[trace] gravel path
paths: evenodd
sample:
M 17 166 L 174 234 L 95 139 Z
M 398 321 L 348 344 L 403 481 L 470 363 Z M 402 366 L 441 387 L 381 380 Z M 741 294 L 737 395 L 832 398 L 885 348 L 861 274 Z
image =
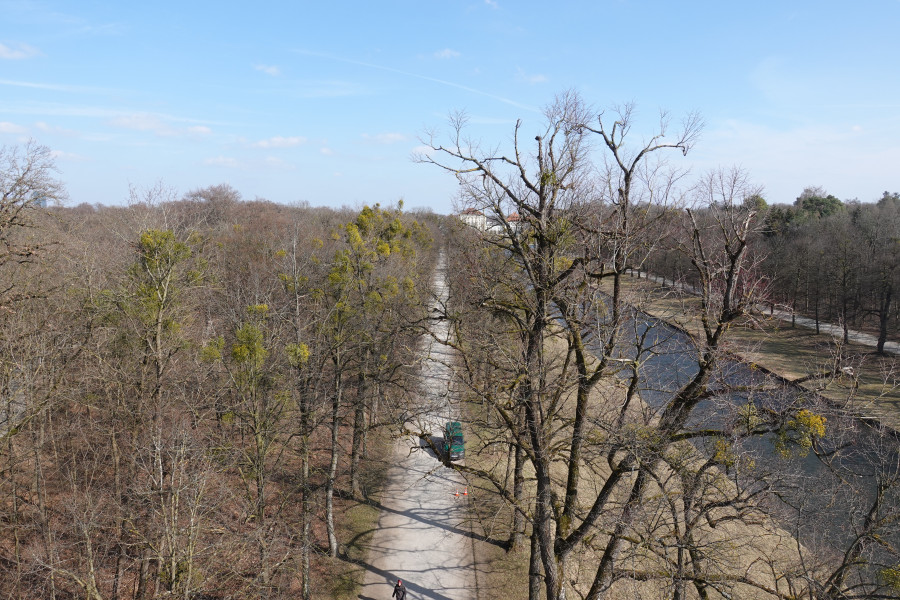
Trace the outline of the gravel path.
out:
M 458 473 L 443 466 L 425 442 L 408 435 L 395 444 L 395 465 L 389 470 L 381 504 L 382 512 L 368 552 L 367 571 L 358 600 L 389 600 L 398 577 L 403 580 L 408 590 L 407 599 L 464 600 L 477 598 L 476 577 L 477 565 L 474 558 L 472 537 L 464 526 L 468 497 L 464 481 Z M 414 431 L 426 423 L 439 439 L 442 425 L 453 412 L 449 400 L 450 362 L 452 355 L 447 347 L 430 338 L 422 338 L 422 351 L 426 357 L 421 366 L 422 414 L 417 423 L 407 423 L 408 428 Z M 434 281 L 439 301 L 446 301 L 445 260 L 441 254 Z M 445 340 L 450 330 L 445 322 L 433 321 L 431 326 L 436 338 Z
M 877 336 L 853 330 L 848 328 L 848 337 L 850 341 L 865 345 L 873 348 L 877 347 Z M 837 338 L 843 338 L 843 328 L 839 325 L 822 322 L 819 322 L 819 331 L 832 335 Z M 763 307 L 758 310 L 764 314 L 769 314 L 785 322 L 791 322 L 792 316 L 790 312 L 780 310 L 766 311 Z M 805 328 L 812 329 L 816 329 L 815 320 L 813 319 L 800 316 L 795 316 L 796 324 Z M 885 353 L 900 354 L 900 342 L 896 342 L 886 341 L 884 347 Z

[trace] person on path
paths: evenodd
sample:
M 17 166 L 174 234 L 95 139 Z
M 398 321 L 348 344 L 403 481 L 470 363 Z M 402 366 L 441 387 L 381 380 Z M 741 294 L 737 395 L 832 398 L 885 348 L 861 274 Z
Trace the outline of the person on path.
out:
M 406 588 L 403 584 L 402 580 L 398 580 L 395 586 L 393 591 L 392 598 L 396 598 L 398 600 L 405 600 L 406 596 Z

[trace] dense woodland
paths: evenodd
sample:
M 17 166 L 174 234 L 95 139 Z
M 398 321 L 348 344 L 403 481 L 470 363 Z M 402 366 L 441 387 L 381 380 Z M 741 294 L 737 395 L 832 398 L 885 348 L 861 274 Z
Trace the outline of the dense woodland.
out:
M 133 191 L 126 207 L 55 206 L 65 195 L 47 148 L 32 144 L 0 152 L 0 320 L 0 442 L 0 594 L 7 598 L 102 599 L 325 598 L 335 595 L 334 559 L 346 559 L 345 509 L 379 487 L 369 456 L 404 423 L 417 423 L 415 350 L 430 318 L 446 319 L 453 330 L 457 397 L 467 431 L 467 460 L 451 465 L 494 495 L 485 504 L 494 542 L 527 561 L 520 598 L 723 598 L 832 599 L 900 597 L 900 474 L 895 433 L 856 421 L 849 404 L 829 402 L 767 375 L 751 382 L 729 380 L 730 329 L 753 326 L 759 306 L 779 306 L 856 326 L 891 332 L 898 320 L 892 287 L 897 276 L 898 198 L 887 194 L 878 204 L 842 203 L 809 189 L 793 207 L 766 206 L 747 174 L 737 169 L 711 171 L 690 182 L 674 160 L 695 145 L 702 122 L 690 115 L 675 128 L 664 114 L 654 135 L 637 141 L 631 105 L 597 115 L 576 94 L 564 94 L 548 107 L 536 137 L 519 123 L 505 155 L 465 138 L 465 116 L 452 118 L 448 143 L 435 136 L 419 160 L 459 180 L 459 205 L 483 211 L 503 231 L 487 233 L 430 213 L 404 214 L 401 206 L 332 210 L 245 200 L 226 184 L 177 194 L 163 187 Z M 683 313 L 701 324 L 668 378 L 647 375 L 665 344 L 636 313 L 650 298 L 626 281 L 636 269 L 688 283 L 669 292 L 685 295 Z M 440 251 L 448 261 L 450 301 L 429 314 L 431 277 Z M 809 459 L 828 466 L 828 478 L 809 478 L 797 466 Z M 823 387 L 841 373 L 841 363 L 817 374 Z
M 61 196 L 47 148 L 31 146 L 3 150 L 2 258 L 3 282 L 0 352 L 3 401 L 0 460 L 0 596 L 7 598 L 330 598 L 337 584 L 328 567 L 351 540 L 342 537 L 346 506 L 374 485 L 364 465 L 379 428 L 392 422 L 409 398 L 409 368 L 428 289 L 421 286 L 433 269 L 432 215 L 421 215 L 421 222 L 393 207 L 335 211 L 244 200 L 229 186 L 215 186 L 176 197 L 162 187 L 134 193 L 127 207 L 41 208 L 39 200 Z
M 878 338 L 877 352 L 883 352 L 885 341 L 900 339 L 900 305 L 895 297 L 900 285 L 900 194 L 884 192 L 882 198 L 863 203 L 856 200 L 842 201 L 820 188 L 811 187 L 804 190 L 792 205 L 776 204 L 769 206 L 758 193 L 746 199 L 758 212 L 761 225 L 754 238 L 756 250 L 764 259 L 758 266 L 770 283 L 767 299 L 770 307 L 813 319 L 817 323 L 837 323 L 843 326 L 846 342 L 849 329 L 865 330 Z M 689 265 L 674 252 L 654 257 L 647 266 L 650 271 L 675 282 L 697 283 Z

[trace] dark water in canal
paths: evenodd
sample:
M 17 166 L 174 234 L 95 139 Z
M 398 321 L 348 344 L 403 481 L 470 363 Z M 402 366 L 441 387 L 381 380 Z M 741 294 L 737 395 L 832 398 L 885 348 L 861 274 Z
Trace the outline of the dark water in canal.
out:
M 697 405 L 688 428 L 707 428 L 724 426 L 751 402 L 758 410 L 779 412 L 808 405 L 810 410 L 827 417 L 826 434 L 817 452 L 793 452 L 788 458 L 776 451 L 774 435 L 742 441 L 741 450 L 751 453 L 760 467 L 776 485 L 770 501 L 780 517 L 781 525 L 808 547 L 825 552 L 846 547 L 858 532 L 871 506 L 878 483 L 887 476 L 896 476 L 900 467 L 900 446 L 896 432 L 868 424 L 819 399 L 809 398 L 809 393 L 746 363 L 732 359 L 720 359 L 718 371 L 710 386 L 721 392 Z M 619 358 L 634 359 L 640 346 L 641 374 L 639 387 L 642 400 L 653 409 L 661 409 L 697 372 L 696 350 L 687 334 L 644 313 L 635 312 L 619 347 Z M 885 512 L 900 513 L 900 486 L 895 485 L 893 491 L 885 496 Z M 881 532 L 895 544 L 900 543 L 900 522 Z M 594 337 L 591 343 L 598 345 L 603 341 Z M 694 444 L 704 452 L 703 442 Z

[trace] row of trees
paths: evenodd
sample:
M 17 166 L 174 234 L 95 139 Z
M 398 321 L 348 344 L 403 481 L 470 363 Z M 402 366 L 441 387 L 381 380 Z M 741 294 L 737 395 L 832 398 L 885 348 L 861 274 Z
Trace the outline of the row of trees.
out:
M 798 223 L 777 224 L 777 212 L 788 213 L 784 207 L 773 207 L 768 216 L 763 243 L 769 258 L 763 266 L 773 282 L 773 301 L 803 315 L 813 317 L 817 325 L 821 321 L 840 322 L 844 327 L 845 342 L 850 327 L 877 331 L 878 341 L 877 352 L 882 353 L 890 334 L 896 336 L 900 322 L 900 310 L 895 300 L 895 292 L 900 286 L 900 195 L 886 193 L 875 203 L 843 203 L 818 189 L 808 189 L 799 197 L 792 213 L 804 215 L 805 219 Z M 832 201 L 822 203 L 822 196 Z
M 846 344 L 851 327 L 877 334 L 877 352 L 884 353 L 884 343 L 900 329 L 900 305 L 896 301 L 896 290 L 900 289 L 900 194 L 885 192 L 877 202 L 861 203 L 857 201 L 843 202 L 819 188 L 806 188 L 793 205 L 767 205 L 758 193 L 747 199 L 759 213 L 761 225 L 753 242 L 765 259 L 758 266 L 771 283 L 768 301 L 771 307 L 814 319 L 817 329 L 822 322 L 842 324 Z M 653 272 L 670 280 L 692 282 L 690 265 L 674 256 L 659 257 L 648 265 Z
M 61 191 L 48 149 L 32 145 L 3 150 L 0 163 L 3 308 L 0 347 L 3 411 L 0 456 L 0 594 L 10 598 L 240 598 L 321 597 L 330 594 L 328 558 L 341 553 L 342 501 L 367 494 L 366 457 L 373 442 L 369 434 L 404 409 L 415 345 L 433 259 L 428 228 L 397 208 L 366 207 L 359 211 L 283 207 L 262 201 L 244 202 L 228 185 L 196 190 L 179 199 L 162 187 L 134 194 L 127 208 L 40 209 Z
M 418 159 L 446 170 L 460 181 L 460 205 L 482 211 L 492 223 L 508 223 L 506 215 L 517 212 L 523 224 L 500 235 L 463 228 L 451 241 L 451 304 L 445 316 L 453 325 L 462 383 L 480 445 L 468 455 L 478 459 L 458 468 L 486 482 L 503 498 L 510 511 L 508 549 L 530 538 L 529 599 L 633 597 L 701 598 L 730 597 L 815 598 L 898 597 L 896 540 L 887 536 L 899 515 L 896 450 L 888 441 L 872 468 L 865 493 L 851 492 L 855 505 L 843 516 L 853 533 L 842 547 L 808 547 L 779 527 L 817 528 L 784 491 L 799 486 L 801 475 L 785 476 L 790 461 L 771 461 L 758 451 L 767 446 L 788 457 L 829 447 L 828 462 L 837 470 L 841 445 L 826 444 L 823 439 L 842 439 L 855 425 L 776 380 L 736 380 L 730 377 L 728 329 L 745 324 L 752 306 L 768 297 L 760 250 L 753 245 L 759 226 L 758 191 L 740 170 L 713 172 L 686 187 L 683 172 L 667 163 L 666 152 L 689 152 L 700 130 L 700 120 L 691 114 L 672 135 L 669 118 L 662 114 L 656 133 L 634 145 L 631 131 L 636 122 L 632 105 L 594 114 L 575 93 L 561 96 L 546 110 L 543 128 L 529 133 L 519 121 L 509 153 L 484 148 L 465 134 L 465 115 L 452 117 L 449 143 L 427 140 L 432 150 Z M 635 310 L 646 300 L 624 279 L 629 272 L 671 255 L 678 255 L 699 292 L 699 304 L 684 304 L 683 315 L 697 320 L 699 333 L 687 345 L 651 326 Z M 873 551 L 875 539 L 889 544 Z

